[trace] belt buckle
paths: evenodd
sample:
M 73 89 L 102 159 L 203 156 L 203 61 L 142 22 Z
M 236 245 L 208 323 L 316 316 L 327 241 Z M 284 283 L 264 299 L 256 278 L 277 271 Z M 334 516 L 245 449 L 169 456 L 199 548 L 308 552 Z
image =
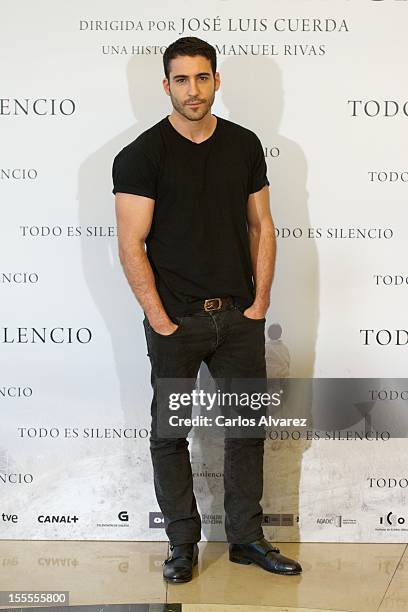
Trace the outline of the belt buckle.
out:
M 204 310 L 206 311 L 219 310 L 222 306 L 222 299 L 220 298 L 212 298 L 210 299 L 205 299 L 204 304 Z M 211 304 L 214 302 L 218 302 L 217 306 Z

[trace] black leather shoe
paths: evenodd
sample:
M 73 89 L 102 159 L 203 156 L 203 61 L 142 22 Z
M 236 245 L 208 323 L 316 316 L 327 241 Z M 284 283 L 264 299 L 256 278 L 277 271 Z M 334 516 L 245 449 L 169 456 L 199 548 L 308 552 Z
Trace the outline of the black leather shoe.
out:
M 302 572 L 301 565 L 297 562 L 280 554 L 280 550 L 272 546 L 264 537 L 249 544 L 229 544 L 229 561 L 246 565 L 253 563 L 268 571 L 280 574 L 289 575 L 296 575 Z
M 176 583 L 181 583 L 190 581 L 192 578 L 192 569 L 198 562 L 198 555 L 199 551 L 197 543 L 188 543 L 176 546 L 170 545 L 171 554 L 163 563 L 163 576 L 166 581 Z

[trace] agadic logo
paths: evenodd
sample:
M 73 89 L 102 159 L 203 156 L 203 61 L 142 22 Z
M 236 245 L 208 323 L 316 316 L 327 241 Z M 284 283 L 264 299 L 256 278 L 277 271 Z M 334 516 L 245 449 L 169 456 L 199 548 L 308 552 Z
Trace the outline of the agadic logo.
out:
M 315 520 L 318 525 L 324 526 L 328 525 L 333 526 L 340 528 L 344 525 L 354 525 L 358 522 L 354 519 L 346 519 L 341 515 L 331 515 L 324 517 L 320 517 Z
M 400 525 L 404 525 L 406 521 L 405 517 L 396 515 L 391 511 L 385 516 L 381 516 L 379 520 L 380 525 L 388 525 L 393 526 Z
M 341 515 L 336 515 L 338 516 L 326 517 L 320 517 L 316 519 L 316 523 L 319 525 L 333 525 L 337 527 L 341 527 Z
M 160 512 L 149 512 L 149 528 L 164 528 L 164 518 L 162 513 Z
M 80 519 L 75 515 L 72 516 L 68 515 L 39 515 L 37 519 L 40 523 L 62 523 L 66 524 L 75 523 Z
M 129 521 L 129 517 L 127 511 L 120 511 L 118 514 L 118 519 L 122 521 L 128 522 Z

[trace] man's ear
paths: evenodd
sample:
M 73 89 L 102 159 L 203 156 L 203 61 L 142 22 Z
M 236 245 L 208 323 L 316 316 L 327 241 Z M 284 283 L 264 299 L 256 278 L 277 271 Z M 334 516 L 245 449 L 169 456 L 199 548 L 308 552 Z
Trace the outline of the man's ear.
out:
M 170 96 L 170 91 L 168 79 L 167 78 L 163 78 L 162 82 L 164 90 L 168 96 L 169 94 Z
M 221 84 L 221 81 L 219 72 L 216 72 L 214 76 L 215 86 L 215 90 L 218 90 Z

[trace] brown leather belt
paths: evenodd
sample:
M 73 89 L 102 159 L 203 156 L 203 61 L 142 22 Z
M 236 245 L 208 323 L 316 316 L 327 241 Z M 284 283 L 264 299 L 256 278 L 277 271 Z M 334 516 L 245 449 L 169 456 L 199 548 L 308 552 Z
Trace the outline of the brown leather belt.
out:
M 221 297 L 209 298 L 196 302 L 193 304 L 189 305 L 189 309 L 192 313 L 201 311 L 202 310 L 206 312 L 212 312 L 225 309 L 226 308 L 234 305 L 234 300 L 230 295 L 225 297 Z

